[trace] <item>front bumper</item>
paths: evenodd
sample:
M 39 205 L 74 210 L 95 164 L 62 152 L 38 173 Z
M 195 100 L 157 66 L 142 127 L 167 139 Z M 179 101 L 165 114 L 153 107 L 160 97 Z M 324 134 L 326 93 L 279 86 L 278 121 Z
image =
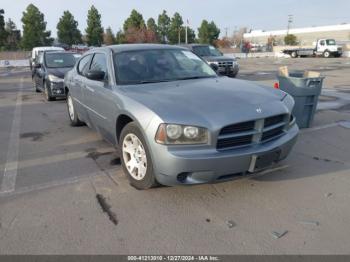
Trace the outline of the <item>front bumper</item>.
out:
M 285 135 L 276 140 L 267 143 L 245 148 L 232 150 L 224 152 L 218 152 L 216 149 L 184 151 L 170 151 L 167 147 L 159 145 L 155 150 L 157 153 L 153 156 L 154 162 L 154 172 L 158 182 L 164 185 L 192 184 L 196 184 L 226 181 L 245 176 L 250 168 L 253 156 L 260 155 L 275 150 L 279 150 L 280 154 L 277 162 L 283 160 L 288 156 L 296 141 L 299 130 L 298 126 L 294 125 Z
M 53 97 L 66 97 L 64 85 L 64 82 L 57 82 L 49 81 L 48 84 L 50 88 L 52 98 Z
M 229 76 L 233 76 L 237 75 L 239 71 L 239 67 L 238 64 L 234 64 L 233 66 L 219 67 L 217 72 L 221 75 Z

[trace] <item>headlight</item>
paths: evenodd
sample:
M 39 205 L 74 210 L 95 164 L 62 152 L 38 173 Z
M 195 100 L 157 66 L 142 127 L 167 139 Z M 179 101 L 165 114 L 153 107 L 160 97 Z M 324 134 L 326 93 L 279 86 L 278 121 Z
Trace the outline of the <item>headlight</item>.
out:
M 49 76 L 48 74 L 48 79 L 52 82 L 63 82 L 63 78 L 60 78 L 54 75 L 50 74 Z
M 295 104 L 295 102 L 293 98 L 293 97 L 288 94 L 286 94 L 286 95 L 282 100 L 289 110 L 291 112 L 292 112 Z
M 159 127 L 155 138 L 157 143 L 170 145 L 175 144 L 173 145 L 180 144 L 184 145 L 199 144 L 204 144 L 208 143 L 208 129 L 194 126 L 181 125 L 173 124 L 161 124 Z

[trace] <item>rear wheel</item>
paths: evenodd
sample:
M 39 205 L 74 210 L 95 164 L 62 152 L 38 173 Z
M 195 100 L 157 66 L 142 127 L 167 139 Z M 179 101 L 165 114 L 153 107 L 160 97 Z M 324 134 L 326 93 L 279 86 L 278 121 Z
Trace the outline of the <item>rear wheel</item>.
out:
M 295 51 L 294 50 L 291 54 L 292 59 L 293 58 L 297 58 L 298 57 L 298 53 Z
M 79 126 L 83 125 L 83 123 L 79 118 L 77 112 L 75 108 L 73 99 L 69 92 L 68 92 L 66 101 L 67 103 L 68 116 L 69 116 L 71 126 Z
M 141 132 L 135 123 L 131 122 L 125 126 L 121 133 L 119 145 L 120 153 L 121 160 L 123 169 L 127 176 L 132 186 L 138 189 L 142 190 L 151 188 L 157 186 L 158 184 L 154 175 L 152 162 L 150 154 L 145 141 Z

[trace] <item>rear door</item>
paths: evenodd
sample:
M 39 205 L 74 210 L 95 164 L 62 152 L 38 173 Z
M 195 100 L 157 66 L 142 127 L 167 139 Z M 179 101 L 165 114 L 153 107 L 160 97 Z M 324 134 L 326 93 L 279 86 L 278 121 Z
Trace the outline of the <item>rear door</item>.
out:
M 104 138 L 113 144 L 114 142 L 114 129 L 115 131 L 114 122 L 114 115 L 115 109 L 114 94 L 112 91 L 112 82 L 111 76 L 112 72 L 110 72 L 108 65 L 108 58 L 107 53 L 101 52 L 95 53 L 90 66 L 90 71 L 102 71 L 105 73 L 105 77 L 102 81 L 98 81 L 87 79 L 86 84 L 84 89 L 84 93 L 89 116 L 94 126 Z
M 70 91 L 72 95 L 80 117 L 82 121 L 89 122 L 90 122 L 88 116 L 86 104 L 86 100 L 84 94 L 85 83 L 87 79 L 85 75 L 89 69 L 93 55 L 92 54 L 88 54 L 80 59 L 80 61 L 79 61 L 76 69 L 77 73 L 71 83 L 70 83 L 72 87 Z

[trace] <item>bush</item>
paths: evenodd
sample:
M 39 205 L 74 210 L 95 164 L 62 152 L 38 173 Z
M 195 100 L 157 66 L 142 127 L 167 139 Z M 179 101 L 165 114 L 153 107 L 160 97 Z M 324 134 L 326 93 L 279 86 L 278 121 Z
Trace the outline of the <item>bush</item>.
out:
M 292 34 L 287 34 L 289 35 L 285 36 L 284 41 L 286 45 L 289 45 L 294 46 L 298 44 L 297 38 L 296 36 Z

